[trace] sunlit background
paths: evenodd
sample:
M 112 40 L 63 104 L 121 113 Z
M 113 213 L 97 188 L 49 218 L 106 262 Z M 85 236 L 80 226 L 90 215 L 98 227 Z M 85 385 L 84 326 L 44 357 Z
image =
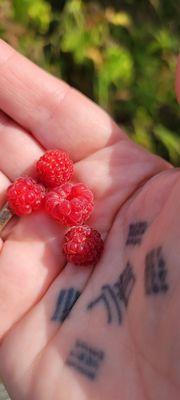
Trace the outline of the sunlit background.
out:
M 49 0 L 0 0 L 0 36 L 21 52 L 38 64 L 52 73 L 64 79 L 78 89 L 97 102 L 111 114 L 118 124 L 123 125 L 130 136 L 136 141 L 152 151 L 161 155 L 175 165 L 180 165 L 180 138 L 178 114 L 178 107 L 175 96 L 174 87 L 175 68 L 178 51 L 180 12 L 178 0 L 135 0 L 115 1 Z

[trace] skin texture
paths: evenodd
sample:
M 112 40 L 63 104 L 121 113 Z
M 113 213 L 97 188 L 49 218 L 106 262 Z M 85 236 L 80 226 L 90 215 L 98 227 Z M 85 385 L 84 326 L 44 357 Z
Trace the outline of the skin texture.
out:
M 95 269 L 78 267 L 66 263 L 61 250 L 64 229 L 46 215 L 39 213 L 20 219 L 14 219 L 3 232 L 0 245 L 0 374 L 13 400 L 110 400 L 167 400 L 180 398 L 180 363 L 180 325 L 178 315 L 180 302 L 179 273 L 180 254 L 179 237 L 180 215 L 179 211 L 180 197 L 180 173 L 160 158 L 150 154 L 130 141 L 105 112 L 66 84 L 47 74 L 17 53 L 1 40 L 0 42 L 0 150 L 0 206 L 4 205 L 6 188 L 16 177 L 29 173 L 34 174 L 34 161 L 47 149 L 62 148 L 70 153 L 75 162 L 76 178 L 86 184 L 94 191 L 96 203 L 94 213 L 89 222 L 91 226 L 99 230 L 106 240 L 104 254 Z M 102 303 L 88 310 L 87 305 L 98 297 L 104 285 L 113 285 L 123 272 L 128 262 L 132 265 L 135 281 L 126 309 L 121 302 L 122 319 L 120 324 L 112 315 L 112 323 L 107 323 L 106 310 Z M 166 272 L 167 291 L 147 295 L 145 287 L 146 255 L 161 246 Z M 87 354 L 95 354 L 94 379 L 90 378 L 83 372 L 67 364 L 72 360 L 72 352 L 82 347 Z M 67 319 L 54 317 L 60 291 L 73 288 L 76 300 Z M 126 245 L 130 224 L 138 221 L 146 221 L 147 228 L 138 245 Z M 176 93 L 179 98 L 179 78 L 177 78 Z M 84 372 L 84 362 L 81 356 L 80 364 Z

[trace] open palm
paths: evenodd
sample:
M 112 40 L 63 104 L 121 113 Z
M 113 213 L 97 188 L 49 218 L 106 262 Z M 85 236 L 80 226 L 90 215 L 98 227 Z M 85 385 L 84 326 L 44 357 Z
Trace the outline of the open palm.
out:
M 180 174 L 164 161 L 133 144 L 127 137 L 103 111 L 69 86 L 44 72 L 17 53 L 0 40 L 0 162 L 0 205 L 4 205 L 6 187 L 18 176 L 34 172 L 34 163 L 45 149 L 62 148 L 68 151 L 74 160 L 77 180 L 87 183 L 96 196 L 95 212 L 89 223 L 100 231 L 105 239 L 105 249 L 102 257 L 95 269 L 79 267 L 67 264 L 62 253 L 63 228 L 42 213 L 12 221 L 3 232 L 0 259 L 0 373 L 13 400 L 78 400 L 91 399 L 134 400 L 179 399 L 180 324 L 177 317 L 180 303 L 179 286 L 180 247 L 178 242 L 180 221 L 179 211 L 180 191 Z

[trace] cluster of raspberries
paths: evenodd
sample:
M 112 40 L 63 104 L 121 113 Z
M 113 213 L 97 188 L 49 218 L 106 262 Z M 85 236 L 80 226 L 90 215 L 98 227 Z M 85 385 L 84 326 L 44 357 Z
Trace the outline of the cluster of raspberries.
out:
M 7 199 L 9 208 L 13 214 L 20 216 L 28 215 L 35 211 L 44 209 L 49 215 L 59 223 L 67 227 L 71 227 L 65 234 L 63 249 L 68 261 L 78 265 L 85 265 L 96 264 L 99 259 L 103 249 L 103 241 L 99 232 L 84 224 L 90 216 L 94 207 L 94 197 L 92 192 L 87 186 L 82 183 L 73 183 L 69 182 L 73 174 L 73 163 L 69 156 L 64 150 L 48 150 L 36 163 L 36 171 L 37 181 L 30 177 L 21 177 L 17 179 L 9 187 L 7 191 Z

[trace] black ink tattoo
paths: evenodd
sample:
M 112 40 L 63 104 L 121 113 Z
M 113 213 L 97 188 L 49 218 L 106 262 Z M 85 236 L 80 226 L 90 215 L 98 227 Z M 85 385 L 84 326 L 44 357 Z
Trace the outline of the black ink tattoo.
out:
M 89 379 L 91 380 L 95 380 L 99 371 L 99 369 L 104 359 L 105 355 L 103 351 L 94 347 L 91 346 L 83 341 L 77 340 L 66 361 L 66 364 L 71 367 L 78 371 L 80 373 L 84 375 Z
M 87 305 L 87 311 L 92 309 L 102 302 L 105 307 L 107 315 L 107 324 L 111 324 L 114 320 L 120 325 L 122 321 L 122 306 L 127 307 L 132 290 L 135 283 L 135 276 L 131 264 L 128 262 L 124 270 L 120 275 L 118 279 L 115 283 L 111 285 L 107 284 L 102 286 L 100 295 Z
M 127 247 L 129 245 L 135 246 L 136 245 L 140 245 L 142 241 L 142 238 L 147 229 L 148 225 L 146 221 L 142 221 L 134 223 L 133 223 L 129 225 L 128 237 L 127 238 L 126 243 Z
M 152 250 L 146 255 L 145 262 L 145 291 L 147 295 L 157 294 L 161 292 L 165 293 L 168 289 L 169 288 L 166 279 L 167 281 L 167 271 L 165 261 L 162 254 L 162 249 L 163 248 L 159 247 Z
M 115 290 L 117 291 L 116 293 L 119 299 L 123 301 L 126 308 L 128 305 L 129 299 L 134 285 L 135 283 L 135 276 L 133 271 L 133 267 L 131 266 L 130 262 L 128 262 L 124 270 L 120 275 L 118 280 L 114 285 Z
M 56 308 L 52 318 L 53 321 L 63 322 L 69 315 L 72 308 L 80 295 L 80 292 L 77 290 L 73 288 L 70 288 L 66 289 L 62 289 L 59 294 L 56 305 Z

